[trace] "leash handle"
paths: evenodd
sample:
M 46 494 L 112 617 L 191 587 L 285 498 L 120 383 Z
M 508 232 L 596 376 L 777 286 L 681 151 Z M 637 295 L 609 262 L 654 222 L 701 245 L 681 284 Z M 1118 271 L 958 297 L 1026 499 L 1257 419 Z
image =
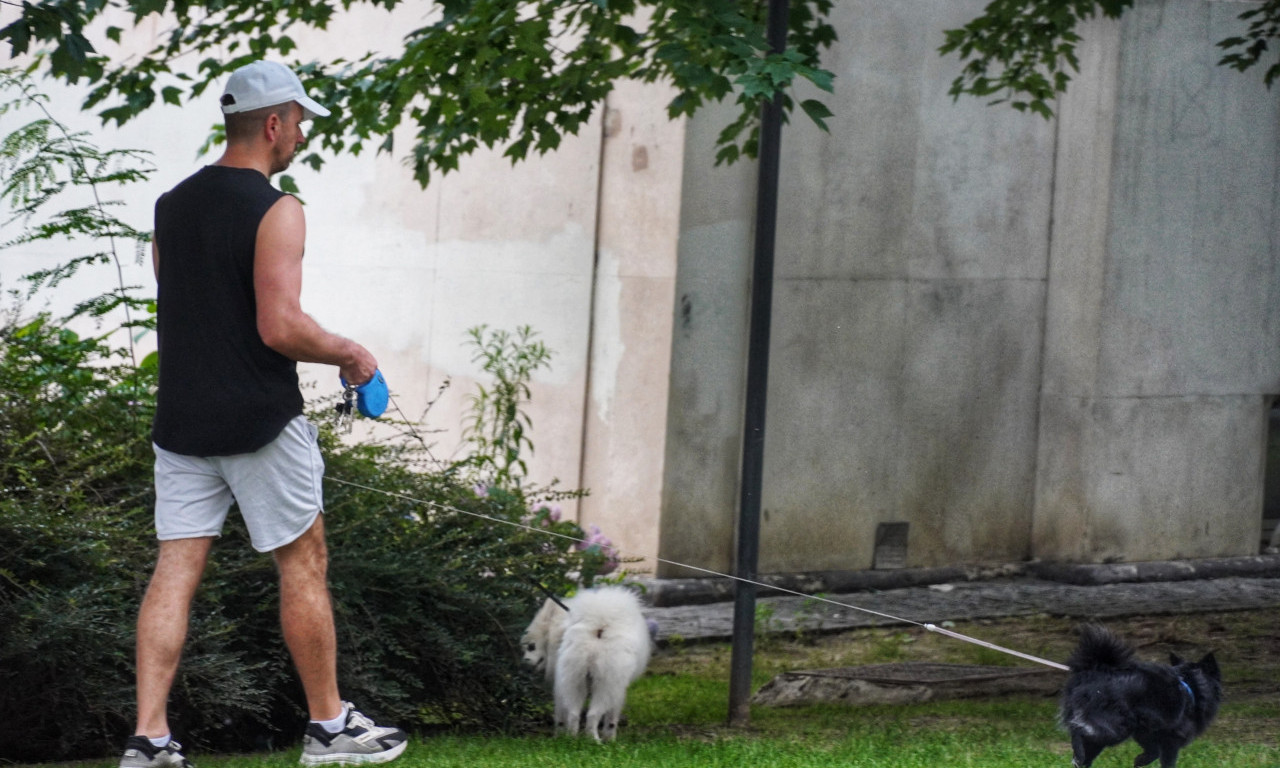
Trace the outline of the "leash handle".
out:
M 340 382 L 344 389 L 344 399 L 348 392 L 354 392 L 356 410 L 366 418 L 375 419 L 383 415 L 388 405 L 389 399 L 389 390 L 385 378 L 380 370 L 376 370 L 368 381 L 358 385 L 346 381 L 344 377 L 339 377 Z

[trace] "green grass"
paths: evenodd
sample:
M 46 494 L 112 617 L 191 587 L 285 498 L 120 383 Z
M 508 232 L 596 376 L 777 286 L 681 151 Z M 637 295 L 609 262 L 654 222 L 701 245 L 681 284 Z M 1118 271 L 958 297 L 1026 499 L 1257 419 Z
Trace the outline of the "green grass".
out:
M 1000 702 L 952 702 L 904 707 L 876 707 L 857 710 L 835 707 L 812 707 L 778 714 L 754 712 L 752 728 L 732 731 L 717 724 L 700 727 L 667 723 L 646 725 L 633 721 L 614 744 L 603 745 L 546 736 L 523 737 L 445 736 L 416 740 L 396 764 L 397 768 L 535 768 L 539 766 L 585 768 L 693 766 L 709 768 L 799 768 L 811 766 L 841 766 L 845 768 L 935 768 L 939 766 L 987 768 L 1063 768 L 1072 762 L 1065 739 L 1053 723 L 1054 709 L 1052 701 L 1022 699 Z M 1280 748 L 1259 743 L 1229 744 L 1210 734 L 1185 750 L 1179 764 L 1187 768 L 1274 768 L 1280 764 Z M 200 768 L 294 767 L 297 749 L 290 752 L 229 758 L 197 757 Z M 1129 768 L 1138 749 L 1131 744 L 1106 751 L 1095 764 L 1098 768 Z
M 748 728 L 727 727 L 729 647 L 722 644 L 690 644 L 665 648 L 656 654 L 647 674 L 630 689 L 626 723 L 615 743 L 604 745 L 542 735 L 525 736 L 445 735 L 416 738 L 394 768 L 636 767 L 777 768 L 836 766 L 843 768 L 1068 768 L 1072 759 L 1066 735 L 1056 724 L 1056 701 L 1049 696 L 931 702 L 917 705 L 854 707 L 834 704 L 788 708 L 754 707 Z M 1227 695 L 1217 723 L 1181 754 L 1180 768 L 1280 768 L 1280 640 L 1280 617 L 1249 613 L 1139 618 L 1110 625 L 1136 643 L 1143 658 L 1159 658 L 1172 649 L 1187 656 L 1213 647 L 1224 665 Z M 946 661 L 960 663 L 992 663 L 985 650 L 933 635 L 896 629 L 770 640 L 760 648 L 753 671 L 757 687 L 783 670 L 894 661 Z M 1070 620 L 1039 618 L 962 626 L 961 631 L 1052 658 L 1063 658 L 1073 642 Z M 228 757 L 191 754 L 199 768 L 294 767 L 299 753 L 296 747 L 286 752 Z M 1095 763 L 1096 768 L 1128 768 L 1139 749 L 1131 742 L 1105 751 Z M 84 764 L 96 768 L 112 768 L 113 760 Z

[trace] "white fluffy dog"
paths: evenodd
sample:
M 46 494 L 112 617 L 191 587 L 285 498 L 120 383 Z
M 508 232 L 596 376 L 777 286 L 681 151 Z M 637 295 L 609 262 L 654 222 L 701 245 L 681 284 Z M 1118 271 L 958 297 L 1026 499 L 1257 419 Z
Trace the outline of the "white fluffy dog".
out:
M 548 598 L 523 635 L 524 660 L 536 667 L 544 667 L 546 677 L 553 685 L 556 729 L 577 735 L 584 702 L 590 699 L 584 730 L 597 741 L 614 739 L 629 685 L 645 671 L 651 652 L 651 638 L 636 595 L 624 587 L 608 586 L 584 591 L 564 601 L 567 611 Z

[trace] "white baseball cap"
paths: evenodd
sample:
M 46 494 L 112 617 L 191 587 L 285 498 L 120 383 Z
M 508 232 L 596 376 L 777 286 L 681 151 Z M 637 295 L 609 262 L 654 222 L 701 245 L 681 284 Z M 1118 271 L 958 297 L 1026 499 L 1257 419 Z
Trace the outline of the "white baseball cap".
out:
M 309 97 L 297 75 L 285 65 L 275 62 L 262 60 L 254 62 L 235 70 L 228 80 L 220 101 L 223 114 L 245 112 L 292 101 L 298 103 L 304 110 L 304 121 L 319 116 L 328 116 L 331 112 Z

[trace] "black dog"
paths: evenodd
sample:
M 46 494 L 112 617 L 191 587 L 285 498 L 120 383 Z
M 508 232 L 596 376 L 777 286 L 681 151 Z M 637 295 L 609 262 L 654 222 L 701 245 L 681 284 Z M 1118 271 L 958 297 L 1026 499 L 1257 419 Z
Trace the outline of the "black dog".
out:
M 1171 666 L 1136 661 L 1133 649 L 1102 626 L 1090 625 L 1081 628 L 1081 643 L 1067 662 L 1071 672 L 1061 697 L 1061 721 L 1071 735 L 1075 767 L 1088 768 L 1103 749 L 1133 738 L 1144 750 L 1134 761 L 1134 767 L 1146 766 L 1159 758 L 1162 768 L 1175 768 L 1179 750 L 1203 732 L 1216 715 L 1221 697 L 1221 674 L 1212 652 L 1197 662 L 1187 662 L 1171 654 Z

